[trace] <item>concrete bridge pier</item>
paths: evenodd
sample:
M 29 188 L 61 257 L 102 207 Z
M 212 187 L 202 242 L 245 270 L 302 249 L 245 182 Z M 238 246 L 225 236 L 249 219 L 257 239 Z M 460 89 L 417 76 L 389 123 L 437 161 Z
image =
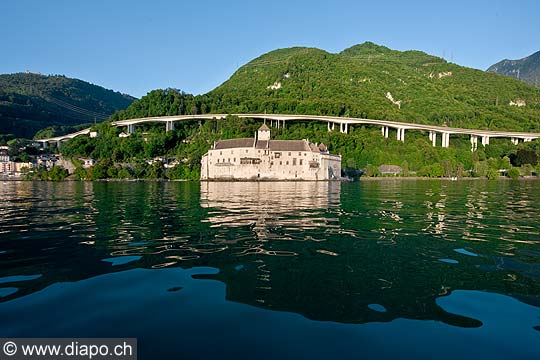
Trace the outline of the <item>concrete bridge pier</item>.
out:
M 488 136 L 482 136 L 482 145 L 484 146 L 489 145 L 489 143 L 490 137 Z
M 340 132 L 343 133 L 347 134 L 348 132 L 348 124 L 346 123 L 340 123 Z
M 61 145 L 62 141 L 61 143 L 61 140 L 57 140 L 56 143 L 57 149 L 60 149 Z
M 128 124 L 127 127 L 127 133 L 129 134 L 133 134 L 135 131 L 135 125 L 133 124 Z
M 437 133 L 434 131 L 430 131 L 429 134 L 429 139 L 432 143 L 432 146 L 435 147 L 436 145 Z
M 532 138 L 524 138 L 523 141 L 526 142 L 531 142 L 532 140 Z
M 329 121 L 327 124 L 328 132 L 330 132 L 334 129 L 331 128 L 331 124 Z
M 173 121 L 167 121 L 166 124 L 166 132 L 173 131 L 174 131 L 175 128 L 174 123 Z
M 471 148 L 471 152 L 473 152 L 477 150 L 478 144 L 478 136 L 474 135 L 472 135 L 470 136 Z
M 400 141 L 404 142 L 405 140 L 405 129 L 403 128 L 397 128 L 397 140 Z
M 381 130 L 383 137 L 388 138 L 388 126 L 383 126 L 381 129 Z
M 447 148 L 449 147 L 449 136 L 450 134 L 446 132 L 443 132 L 442 135 L 442 147 Z
M 47 149 L 48 147 L 48 142 L 47 141 L 43 141 L 43 149 Z
M 511 141 L 514 145 L 518 145 L 519 141 L 519 139 L 514 137 L 513 137 L 512 136 Z

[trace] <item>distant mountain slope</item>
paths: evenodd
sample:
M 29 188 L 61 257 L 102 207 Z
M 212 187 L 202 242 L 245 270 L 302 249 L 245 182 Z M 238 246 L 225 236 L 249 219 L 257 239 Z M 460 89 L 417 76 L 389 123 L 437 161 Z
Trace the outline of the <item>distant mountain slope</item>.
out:
M 0 74 L 0 134 L 12 134 L 17 137 L 26 137 L 30 138 L 39 130 L 49 126 L 70 126 L 103 121 L 116 111 L 127 108 L 136 98 L 100 87 L 81 80 L 68 78 L 64 76 L 46 76 L 32 73 Z
M 417 51 L 400 52 L 368 42 L 347 49 L 338 54 L 332 54 L 319 49 L 299 47 L 274 50 L 255 59 L 240 68 L 224 83 L 207 94 L 195 96 L 169 89 L 152 91 L 127 109 L 114 115 L 114 119 L 147 116 L 199 113 L 241 112 L 296 113 L 319 115 L 332 115 L 384 119 L 470 128 L 540 131 L 540 89 L 510 78 L 449 63 L 442 59 Z
M 492 72 L 512 77 L 528 83 L 532 85 L 540 86 L 540 51 L 524 58 L 517 60 L 511 60 L 505 59 L 491 66 L 487 70 L 488 72 Z

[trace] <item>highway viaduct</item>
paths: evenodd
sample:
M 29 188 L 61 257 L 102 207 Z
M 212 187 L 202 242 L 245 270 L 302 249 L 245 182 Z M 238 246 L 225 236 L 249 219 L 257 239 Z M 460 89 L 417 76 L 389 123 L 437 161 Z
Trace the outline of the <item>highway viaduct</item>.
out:
M 311 121 L 326 122 L 328 126 L 328 131 L 334 131 L 337 124 L 341 133 L 348 133 L 350 125 L 364 125 L 381 126 L 382 137 L 389 138 L 389 128 L 396 130 L 396 139 L 405 142 L 405 133 L 409 130 L 425 131 L 429 133 L 429 138 L 433 146 L 437 146 L 437 137 L 441 135 L 441 147 L 450 147 L 450 135 L 470 135 L 471 151 L 476 151 L 479 139 L 484 146 L 488 145 L 491 138 L 508 138 L 516 145 L 519 141 L 528 142 L 540 138 L 540 133 L 522 132 L 456 128 L 412 123 L 359 118 L 316 115 L 274 114 L 202 114 L 200 115 L 184 115 L 138 118 L 115 121 L 110 124 L 119 127 L 126 127 L 127 133 L 134 133 L 136 125 L 147 123 L 164 123 L 166 131 L 174 131 L 174 123 L 180 121 L 218 119 L 223 119 L 231 115 L 241 118 L 264 119 L 277 128 L 286 126 L 287 121 Z M 90 133 L 90 128 L 78 132 L 52 138 L 35 140 L 46 147 L 48 143 L 56 142 L 58 146 L 64 141 L 71 139 L 79 135 Z

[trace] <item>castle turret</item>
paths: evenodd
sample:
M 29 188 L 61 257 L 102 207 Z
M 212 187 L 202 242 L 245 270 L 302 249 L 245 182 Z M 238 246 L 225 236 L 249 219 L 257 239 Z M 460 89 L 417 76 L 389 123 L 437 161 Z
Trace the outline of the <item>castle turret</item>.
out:
M 263 141 L 270 140 L 270 128 L 265 124 L 264 124 L 258 129 L 257 136 L 257 140 L 259 141 Z

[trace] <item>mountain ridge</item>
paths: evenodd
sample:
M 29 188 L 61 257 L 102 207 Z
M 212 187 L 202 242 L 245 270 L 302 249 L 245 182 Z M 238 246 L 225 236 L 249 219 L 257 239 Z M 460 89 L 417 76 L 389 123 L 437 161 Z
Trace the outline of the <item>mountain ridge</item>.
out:
M 59 129 L 66 126 L 66 132 L 72 127 L 86 123 L 102 122 L 117 111 L 128 107 L 136 99 L 131 96 L 101 87 L 79 79 L 69 78 L 62 75 L 44 75 L 29 72 L 25 73 L 4 74 L 0 75 L 0 134 L 16 137 L 31 137 L 38 131 L 48 127 L 55 127 Z
M 486 71 L 500 74 L 518 79 L 532 85 L 540 86 L 540 51 L 536 52 L 523 58 L 515 60 L 505 59 L 489 67 Z

